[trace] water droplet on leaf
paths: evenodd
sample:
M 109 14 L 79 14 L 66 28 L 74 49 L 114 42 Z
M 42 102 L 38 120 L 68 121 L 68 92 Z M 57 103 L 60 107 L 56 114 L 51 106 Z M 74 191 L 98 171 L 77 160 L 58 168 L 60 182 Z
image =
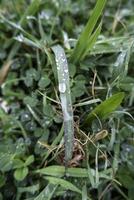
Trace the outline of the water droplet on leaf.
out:
M 24 38 L 25 37 L 21 34 L 16 37 L 15 38 L 17 41 L 22 42 L 23 42 Z
M 66 84 L 64 83 L 59 83 L 59 90 L 61 93 L 65 93 L 66 89 Z
M 68 69 L 63 70 L 66 72 L 64 73 L 68 73 Z

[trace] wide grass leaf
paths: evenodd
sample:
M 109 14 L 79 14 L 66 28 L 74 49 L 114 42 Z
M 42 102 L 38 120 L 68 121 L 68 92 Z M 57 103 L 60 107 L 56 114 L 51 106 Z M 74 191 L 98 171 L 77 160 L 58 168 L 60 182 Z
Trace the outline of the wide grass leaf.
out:
M 67 168 L 67 169 L 66 171 L 64 166 L 53 165 L 53 166 L 46 167 L 41 169 L 36 170 L 35 173 L 45 175 L 53 176 L 57 177 L 61 177 L 65 175 L 66 172 L 66 175 L 70 177 L 87 178 L 89 177 L 88 170 L 85 168 Z M 112 173 L 111 169 L 107 169 L 109 170 L 106 170 L 99 172 L 99 176 L 102 178 L 110 179 L 111 181 L 112 175 L 111 177 Z M 90 169 L 93 176 L 95 176 L 95 171 L 94 169 Z
M 89 125 L 96 117 L 102 119 L 106 118 L 109 114 L 117 109 L 117 108 L 121 103 L 124 97 L 124 93 L 122 92 L 115 94 L 111 97 L 104 101 L 93 110 L 87 117 L 84 122 L 82 126 L 84 127 L 85 126 Z
M 72 104 L 71 100 L 70 89 L 70 83 L 69 74 L 68 65 L 65 53 L 63 48 L 59 45 L 52 47 L 52 49 L 55 55 L 56 64 L 57 68 L 58 80 L 59 84 L 59 88 L 61 104 L 63 114 L 64 122 L 64 130 L 65 152 L 65 164 L 68 165 L 68 161 L 71 160 L 73 152 L 74 131 L 73 116 Z
M 70 190 L 81 194 L 81 191 L 74 185 L 70 182 L 66 180 L 60 178 L 52 177 L 46 176 L 48 177 L 43 177 L 46 179 L 51 183 L 55 185 L 55 184 L 59 185 L 67 190 Z

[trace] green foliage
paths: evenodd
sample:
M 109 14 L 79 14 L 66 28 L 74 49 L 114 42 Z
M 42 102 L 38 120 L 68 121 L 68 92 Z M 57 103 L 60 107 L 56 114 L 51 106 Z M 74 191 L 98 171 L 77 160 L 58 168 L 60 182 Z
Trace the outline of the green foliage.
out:
M 106 0 L 98 0 L 90 18 L 89 19 L 84 29 L 77 42 L 76 46 L 73 51 L 71 59 L 73 63 L 75 63 L 82 59 L 93 46 L 95 43 L 99 34 L 100 34 L 101 28 L 101 24 L 99 24 L 99 25 L 94 32 L 95 33 L 92 33 L 100 16 L 101 15 L 106 2 Z
M 19 181 L 21 181 L 27 176 L 28 172 L 28 168 L 26 167 L 21 167 L 23 168 L 19 168 L 15 170 L 14 175 L 15 179 Z
M 65 169 L 65 167 L 63 166 L 59 166 L 53 165 L 55 166 L 51 166 L 41 169 L 40 169 L 34 172 L 36 173 L 40 173 L 46 175 L 51 175 L 60 177 L 64 176 L 65 172 L 69 177 L 75 177 L 84 178 L 88 177 L 88 170 L 83 168 L 68 168 L 66 172 Z M 110 174 L 111 173 L 111 169 L 107 170 L 103 172 L 100 172 L 100 177 L 106 177 L 108 178 L 107 174 Z M 91 169 L 91 172 L 92 176 L 95 176 L 95 170 L 93 169 Z M 110 179 L 111 179 L 110 175 L 109 178 Z
M 19 200 L 82 200 L 113 200 L 134 199 L 134 117 L 134 76 L 134 60 L 133 55 L 134 51 L 133 6 L 133 0 L 125 1 L 88 0 L 66 1 L 34 0 L 30 1 L 18 0 L 0 0 L 0 7 L 0 118 L 0 200 L 8 200 L 12 199 Z M 68 164 L 68 168 L 64 166 L 65 162 L 64 141 L 64 130 L 63 115 L 59 98 L 58 82 L 55 58 L 51 48 L 59 44 L 64 49 L 69 69 L 69 76 L 70 94 L 72 99 L 74 119 L 74 138 L 72 158 Z M 72 144 L 71 141 L 68 147 Z
M 116 94 L 115 94 L 111 97 L 104 101 L 93 110 L 87 117 L 84 122 L 83 126 L 89 125 L 92 121 L 96 118 L 102 119 L 107 117 L 110 113 L 111 115 L 111 112 L 115 111 L 116 109 L 121 103 L 124 97 L 124 93 L 118 93 Z
M 49 86 L 50 82 L 51 82 L 47 75 L 45 75 L 42 77 L 41 78 L 38 84 L 38 85 L 40 89 L 44 89 L 45 87 Z
M 49 184 L 45 187 L 45 189 L 34 199 L 37 200 L 50 200 L 52 197 L 57 187 L 57 185 Z
M 65 189 L 68 190 L 72 190 L 70 191 L 76 192 L 81 194 L 81 190 L 79 189 L 71 183 L 70 182 L 63 179 L 53 177 L 49 177 L 47 176 L 44 178 L 54 185 L 59 185 Z
M 58 45 L 53 47 L 52 48 L 52 49 L 55 55 L 55 58 L 57 67 L 57 71 L 59 88 L 61 104 L 63 114 L 64 128 L 64 133 L 65 157 L 65 165 L 68 166 L 69 161 L 72 159 L 73 153 L 74 132 L 74 126 L 73 121 L 74 119 L 73 114 L 71 97 L 70 92 L 70 85 L 69 72 L 68 65 L 65 53 L 63 49 L 60 45 Z

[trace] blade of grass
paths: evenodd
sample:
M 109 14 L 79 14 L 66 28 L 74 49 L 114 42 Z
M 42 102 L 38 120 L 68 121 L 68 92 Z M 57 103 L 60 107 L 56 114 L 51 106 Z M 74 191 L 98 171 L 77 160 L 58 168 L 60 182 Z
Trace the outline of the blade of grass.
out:
M 47 167 L 40 169 L 39 169 L 33 172 L 37 174 L 38 174 L 38 173 L 43 175 L 47 175 L 51 176 L 60 177 L 64 176 L 64 175 L 66 171 L 64 166 L 54 165 L 52 166 Z M 89 177 L 88 172 L 88 170 L 84 168 L 68 168 L 67 171 L 67 176 L 70 177 L 88 178 Z M 99 177 L 101 178 L 105 178 L 109 180 L 113 180 L 112 176 L 113 174 L 113 173 L 112 169 L 109 169 L 99 172 Z M 93 169 L 91 169 L 91 172 L 94 177 L 95 177 L 95 170 Z
M 82 127 L 87 126 L 97 117 L 98 118 L 102 118 L 100 119 L 106 118 L 109 114 L 117 109 L 117 108 L 121 103 L 124 97 L 124 93 L 122 92 L 115 94 L 111 97 L 104 101 L 99 105 L 90 113 L 89 114 L 85 120 L 82 126 Z
M 95 47 L 91 49 L 91 53 L 90 53 L 91 55 L 102 54 L 102 53 L 104 54 L 115 53 L 115 52 L 117 53 L 128 50 L 128 47 L 131 47 L 133 42 L 133 38 L 129 36 L 130 37 L 115 37 L 103 39 L 99 41 L 98 40 L 94 46 Z M 134 49 L 132 46 L 132 51 L 133 53 Z
M 48 200 L 52 199 L 54 193 L 58 186 L 58 184 L 52 185 L 54 184 L 48 184 L 40 194 L 35 198 L 33 199 L 36 200 Z
M 97 189 L 99 184 L 99 180 L 100 176 L 99 178 L 98 164 L 98 152 L 99 154 L 98 147 L 96 151 L 95 162 L 95 185 Z
M 129 196 L 125 196 L 127 195 L 120 189 L 120 187 L 115 183 L 113 184 L 117 191 L 121 194 L 124 199 L 129 200 L 131 200 L 127 197 Z
M 114 173 L 116 173 L 117 169 L 118 171 L 119 159 L 120 147 L 120 143 L 119 142 L 115 144 L 114 147 L 114 154 L 113 167 Z
M 92 187 L 95 188 L 95 181 L 94 177 L 92 173 L 92 171 L 90 167 L 90 165 L 88 161 L 89 161 L 89 156 L 90 152 L 89 154 L 89 149 L 87 145 L 86 144 L 86 149 L 87 159 L 86 160 L 88 173 L 88 177 L 90 181 Z
M 42 0 L 33 0 L 30 4 L 28 8 L 26 10 L 22 17 L 21 16 L 20 23 L 19 24 L 24 27 L 26 25 L 27 21 L 27 16 L 29 16 L 33 15 L 38 11 L 39 7 L 41 4 Z
M 79 189 L 74 185 L 70 182 L 66 180 L 59 178 L 47 176 L 43 177 L 50 182 L 48 183 L 55 184 L 53 185 L 57 184 L 66 189 L 66 190 L 70 190 L 81 194 L 81 190 Z
M 82 200 L 87 200 L 88 199 L 87 196 L 87 188 L 85 184 L 82 188 Z
M 84 58 L 89 51 L 90 50 L 91 50 L 95 43 L 97 39 L 100 34 L 102 26 L 102 23 L 100 23 L 94 32 L 91 36 L 87 43 L 86 48 L 82 54 L 82 55 L 81 59 L 85 59 Z
M 99 99 L 94 99 L 92 100 L 91 100 L 79 103 L 72 105 L 75 107 L 79 107 L 92 104 L 97 103 L 102 101 Z
M 106 3 L 106 0 L 98 0 L 92 13 L 92 14 L 89 19 L 85 27 L 78 40 L 71 56 L 71 62 L 75 63 L 79 61 L 81 57 L 83 52 L 85 52 L 87 45 L 87 43 L 90 39 L 90 37 L 94 29 L 99 18 L 102 13 L 103 10 Z
M 62 125 L 61 129 L 58 135 L 52 143 L 51 146 L 55 146 L 59 143 L 62 138 L 63 134 L 63 125 Z M 51 153 L 51 151 L 47 151 L 47 152 L 43 160 L 43 164 L 45 161 Z
M 28 192 L 33 194 L 38 191 L 39 191 L 40 186 L 38 182 L 37 184 L 30 186 L 22 187 L 18 187 L 18 192 L 21 193 Z
M 27 22 L 27 18 L 26 17 L 30 15 L 34 15 L 38 10 L 40 5 L 41 5 L 42 0 L 33 0 L 28 7 L 22 16 L 20 20 L 18 25 L 15 26 L 22 28 L 21 27 L 22 25 L 23 29 L 25 27 Z M 16 41 L 11 49 L 11 51 L 10 51 L 8 56 L 7 61 L 12 59 L 13 58 L 20 47 L 20 44 L 17 42 Z M 18 30 L 16 30 L 14 34 L 15 37 L 18 33 Z M 1 14 L 0 18 L 1 17 L 3 18 Z
M 52 47 L 53 53 L 54 51 L 56 61 L 58 78 L 59 84 L 59 88 L 61 103 L 63 113 L 64 123 L 64 128 L 65 136 L 64 134 L 65 144 L 65 164 L 67 167 L 68 163 L 72 157 L 73 149 L 74 134 L 73 115 L 71 98 L 70 91 L 69 77 L 68 66 L 65 54 L 63 48 L 59 45 Z

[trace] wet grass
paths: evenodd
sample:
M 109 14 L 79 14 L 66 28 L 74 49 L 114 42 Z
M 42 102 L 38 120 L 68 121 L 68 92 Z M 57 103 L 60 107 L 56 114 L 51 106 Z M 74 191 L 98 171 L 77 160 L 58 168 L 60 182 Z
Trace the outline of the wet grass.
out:
M 93 1 L 73 0 L 63 1 L 49 1 L 35 0 L 31 1 L 21 0 L 1 0 L 0 5 L 0 42 L 1 46 L 0 53 L 0 154 L 0 199 L 7 200 L 11 199 L 20 200 L 86 200 L 117 200 L 124 199 L 133 200 L 134 182 L 134 120 L 133 116 L 134 86 L 133 67 L 134 63 L 133 54 L 134 35 L 133 26 L 134 17 L 133 12 L 133 1 L 107 1 L 103 0 Z

